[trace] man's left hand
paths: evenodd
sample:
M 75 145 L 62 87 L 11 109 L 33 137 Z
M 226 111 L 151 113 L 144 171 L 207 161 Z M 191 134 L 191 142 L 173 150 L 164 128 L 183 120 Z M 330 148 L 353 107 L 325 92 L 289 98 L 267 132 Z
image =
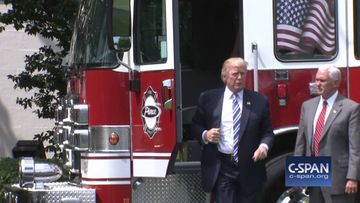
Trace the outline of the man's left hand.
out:
M 267 156 L 267 150 L 268 152 L 267 148 L 261 145 L 260 145 L 256 151 L 255 151 L 253 156 L 252 158 L 254 161 L 255 162 L 266 158 Z
M 353 194 L 357 193 L 358 189 L 358 181 L 356 180 L 347 180 L 345 189 L 345 193 L 348 194 Z

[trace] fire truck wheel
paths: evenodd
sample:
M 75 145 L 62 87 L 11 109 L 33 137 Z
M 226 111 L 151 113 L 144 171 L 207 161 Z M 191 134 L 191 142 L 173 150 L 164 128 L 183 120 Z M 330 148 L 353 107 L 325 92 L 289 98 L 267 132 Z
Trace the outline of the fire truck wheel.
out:
M 292 151 L 291 153 L 286 153 L 273 158 L 267 162 L 266 166 L 267 174 L 267 180 L 264 185 L 262 198 L 262 202 L 266 202 L 275 203 L 279 198 L 287 189 L 285 186 L 285 162 L 286 156 L 288 156 L 292 155 Z

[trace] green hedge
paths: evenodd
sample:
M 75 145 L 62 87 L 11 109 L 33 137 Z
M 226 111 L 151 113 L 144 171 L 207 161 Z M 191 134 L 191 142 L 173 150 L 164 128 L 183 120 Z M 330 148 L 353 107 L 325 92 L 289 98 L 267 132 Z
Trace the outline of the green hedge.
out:
M 4 189 L 4 185 L 18 183 L 19 179 L 18 176 L 19 178 L 18 170 L 19 172 L 19 163 L 18 165 L 19 159 L 9 158 L 3 158 L 1 159 L 0 160 L 0 202 L 5 202 L 4 195 L 5 191 Z

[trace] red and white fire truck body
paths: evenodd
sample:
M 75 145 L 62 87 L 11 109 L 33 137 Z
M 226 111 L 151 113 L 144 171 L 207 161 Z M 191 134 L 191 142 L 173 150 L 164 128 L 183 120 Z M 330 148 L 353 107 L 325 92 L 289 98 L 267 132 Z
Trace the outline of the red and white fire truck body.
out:
M 284 157 L 292 152 L 296 135 L 300 109 L 302 102 L 317 94 L 314 82 L 316 70 L 319 66 L 332 65 L 341 68 L 342 74 L 340 93 L 360 102 L 360 95 L 356 88 L 360 83 L 358 27 L 358 16 L 359 6 L 356 1 L 334 1 L 330 0 L 300 1 L 283 0 L 265 1 L 261 0 L 220 2 L 216 1 L 176 1 L 154 0 L 125 2 L 113 0 L 108 2 L 89 1 L 81 5 L 70 54 L 69 66 L 73 72 L 69 92 L 70 96 L 79 96 L 78 104 L 87 104 L 88 112 L 88 144 L 81 153 L 81 184 L 87 187 L 96 188 L 100 202 L 116 201 L 120 199 L 131 201 L 136 178 L 166 178 L 166 174 L 171 174 L 173 163 L 186 142 L 192 139 L 188 131 L 200 91 L 221 86 L 220 71 L 222 63 L 227 57 L 236 56 L 243 57 L 249 64 L 247 87 L 266 95 L 270 101 L 271 116 L 276 139 L 268 161 L 268 172 L 269 180 L 266 184 L 266 189 L 273 188 L 283 173 Z M 265 196 L 271 196 L 271 192 L 265 191 Z M 273 191 L 277 196 L 279 191 Z
M 173 174 L 180 168 L 199 167 L 198 154 L 202 152 L 189 131 L 200 91 L 223 86 L 220 76 L 221 65 L 226 58 L 233 56 L 243 57 L 248 63 L 247 88 L 257 91 L 267 96 L 270 102 L 271 116 L 276 139 L 267 161 L 268 180 L 265 185 L 264 197 L 271 202 L 279 198 L 286 199 L 300 194 L 284 187 L 284 158 L 293 151 L 298 125 L 300 109 L 302 102 L 316 95 L 315 74 L 318 66 L 331 65 L 341 68 L 342 76 L 340 93 L 359 102 L 360 94 L 356 89 L 360 86 L 360 17 L 360 5 L 358 1 L 322 0 L 236 0 L 225 1 L 205 0 L 87 0 L 81 2 L 68 61 L 69 73 L 68 94 L 63 106 L 59 107 L 58 128 L 59 143 L 65 152 L 66 165 L 72 174 L 72 181 L 83 187 L 96 189 L 96 202 L 125 202 L 158 201 L 193 202 L 193 199 L 172 199 L 177 192 L 196 190 L 201 184 L 187 184 L 184 191 Z M 150 189 L 146 192 L 142 188 L 147 182 Z

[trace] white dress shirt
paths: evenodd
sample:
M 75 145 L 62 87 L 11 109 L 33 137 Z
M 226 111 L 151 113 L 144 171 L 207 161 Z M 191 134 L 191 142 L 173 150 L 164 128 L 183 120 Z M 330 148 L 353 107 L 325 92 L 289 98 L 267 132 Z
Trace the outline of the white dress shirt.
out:
M 228 154 L 232 154 L 233 152 L 234 147 L 233 145 L 234 141 L 233 128 L 233 112 L 232 108 L 233 98 L 233 92 L 231 92 L 226 86 L 224 93 L 221 118 L 220 131 L 220 138 L 218 146 L 218 150 L 223 153 Z M 243 106 L 243 90 L 242 90 L 236 94 L 238 95 L 237 99 L 238 103 L 240 106 L 240 115 L 242 112 Z
M 324 120 L 324 124 L 325 124 L 327 119 L 329 115 L 336 98 L 338 94 L 338 91 L 336 91 L 333 95 L 326 100 L 327 101 L 326 112 Z M 323 105 L 324 100 L 321 96 L 321 98 L 318 105 L 314 119 L 313 124 L 313 132 L 315 132 L 316 123 L 321 112 Z

